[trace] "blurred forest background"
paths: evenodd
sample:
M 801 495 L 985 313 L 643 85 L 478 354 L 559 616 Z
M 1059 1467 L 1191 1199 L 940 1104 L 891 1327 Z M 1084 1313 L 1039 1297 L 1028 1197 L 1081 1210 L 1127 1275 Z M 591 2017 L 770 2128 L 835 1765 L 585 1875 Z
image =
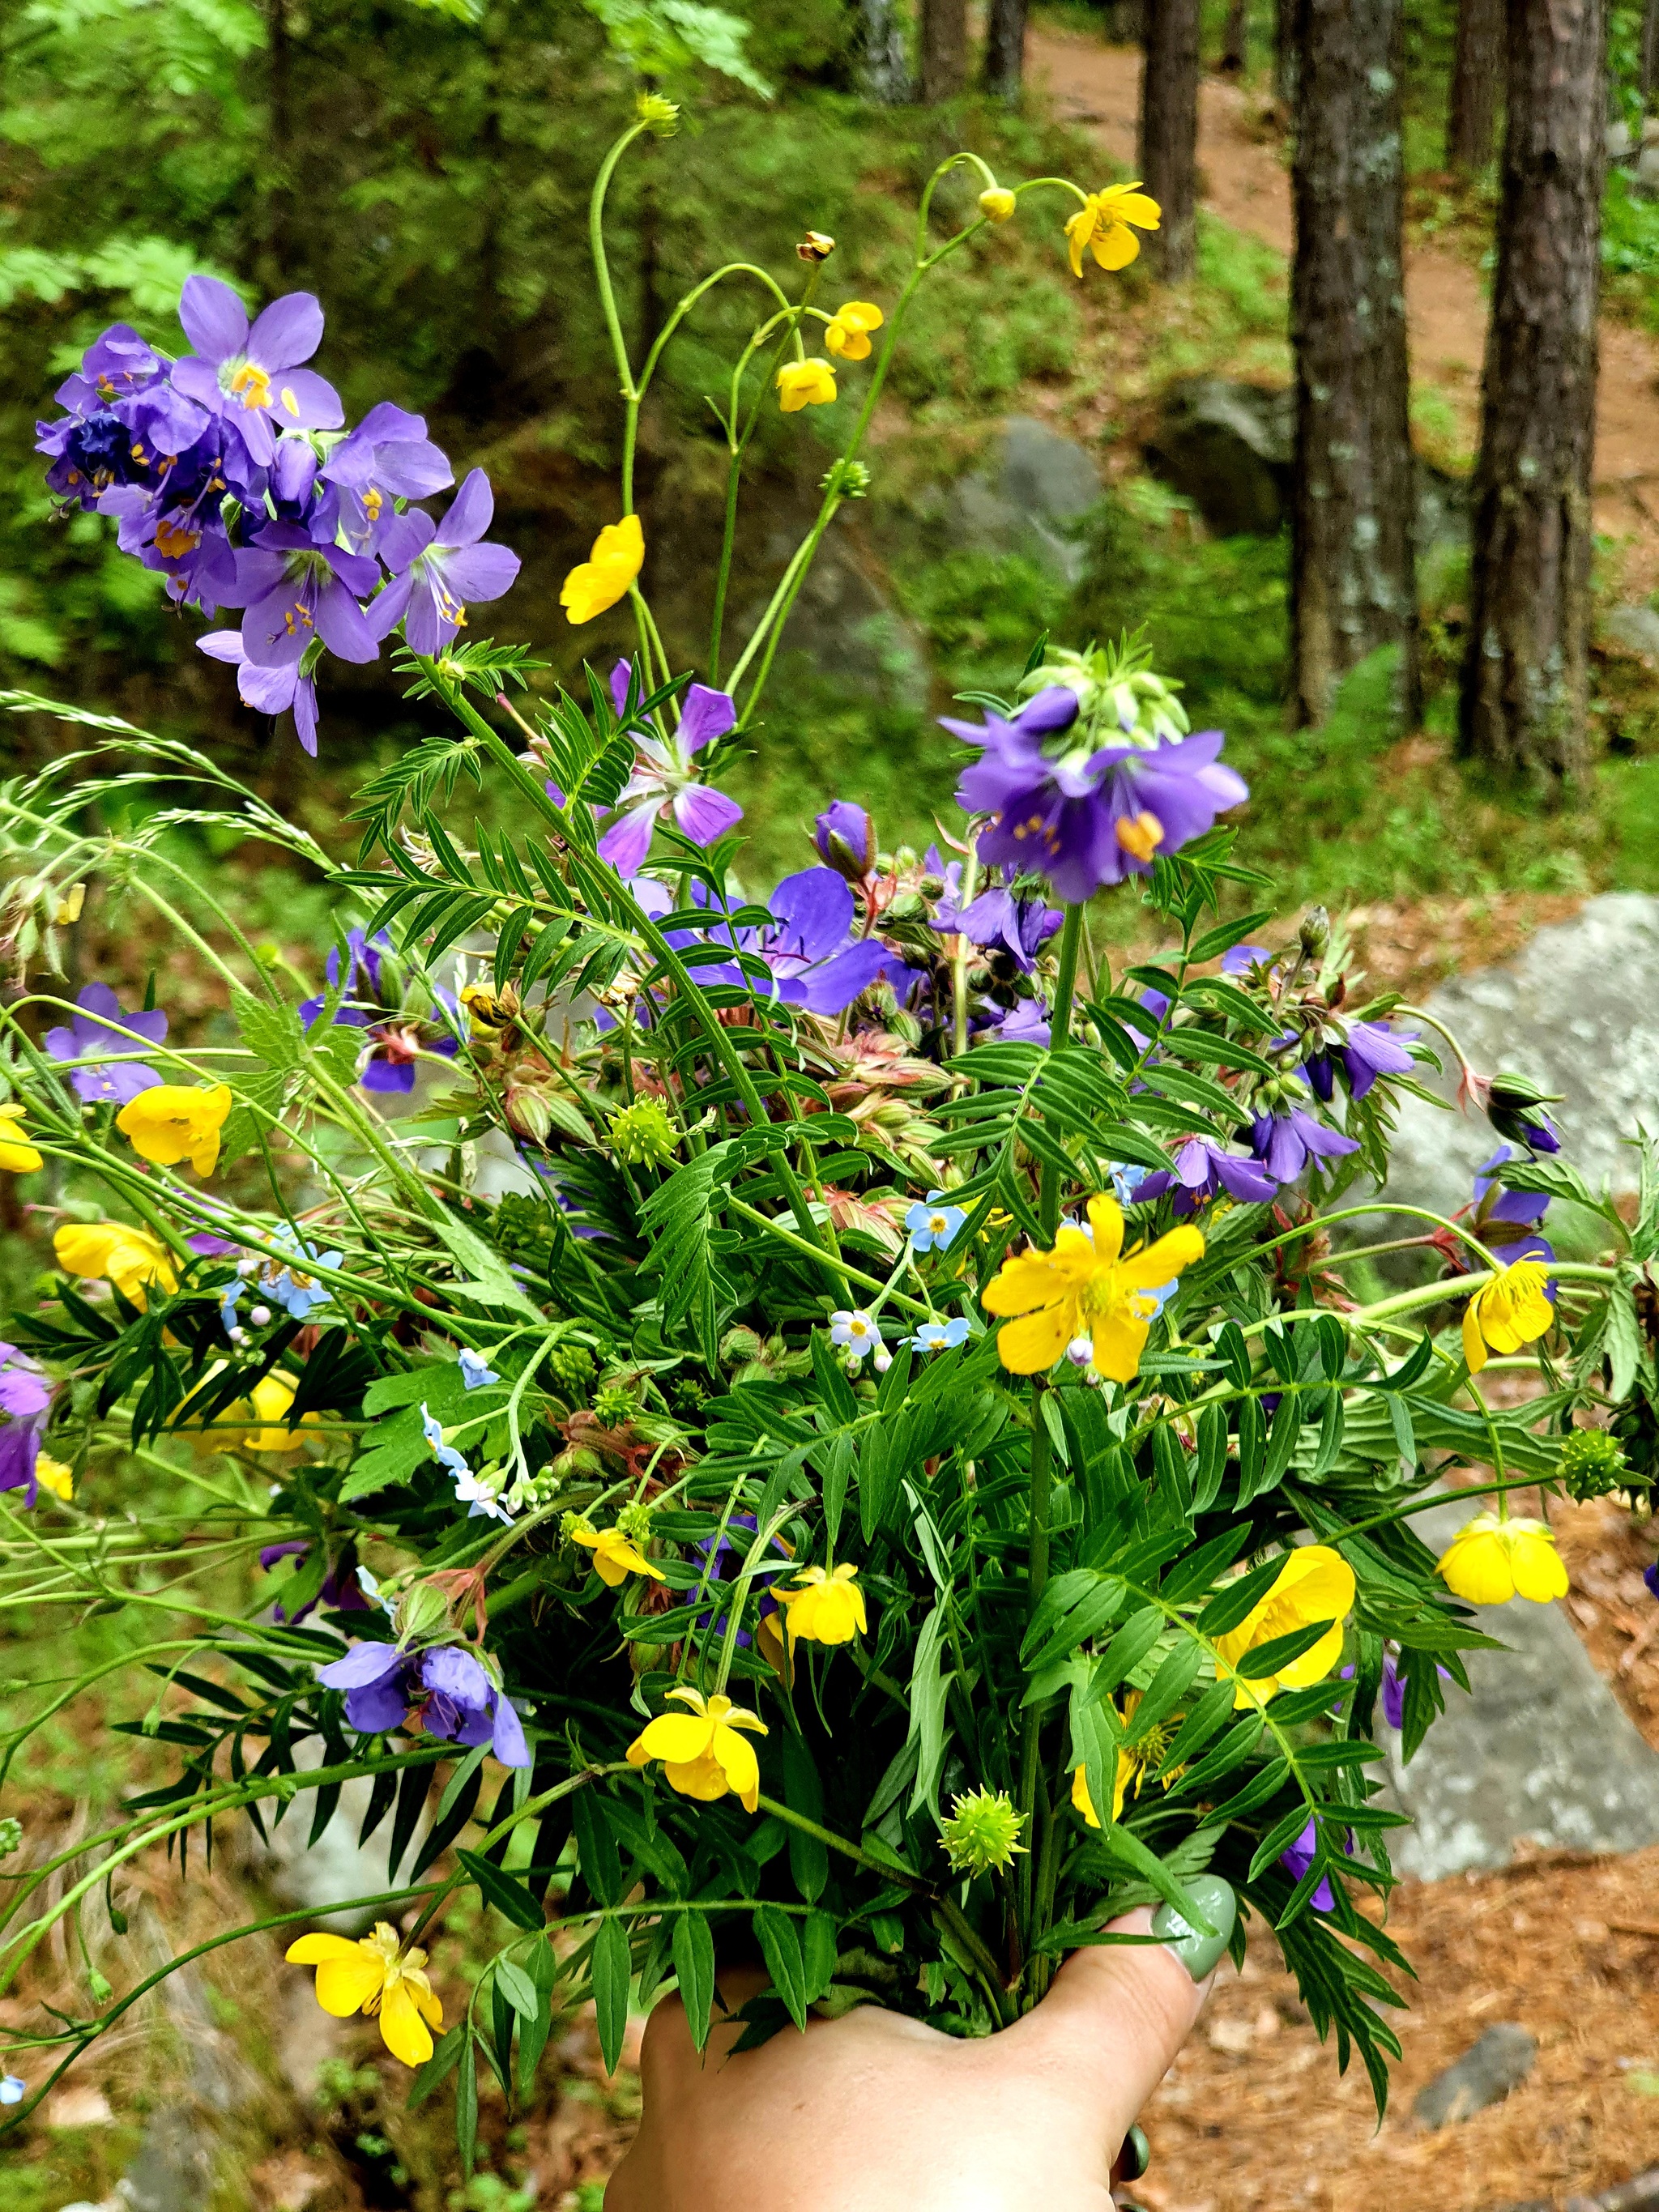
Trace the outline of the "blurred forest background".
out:
M 832 794 L 873 805 L 884 845 L 927 842 L 958 753 L 934 722 L 961 690 L 1010 688 L 1041 631 L 1073 646 L 1136 629 L 1252 784 L 1241 856 L 1274 874 L 1284 910 L 1322 899 L 1350 932 L 1379 988 L 1480 964 L 1595 890 L 1659 890 L 1659 2 L 1645 0 L 1073 0 L 1027 11 L 1018 0 L 0 0 L 0 684 L 109 710 L 211 750 L 343 857 L 351 791 L 424 726 L 390 668 L 327 663 L 320 760 L 237 703 L 231 672 L 195 653 L 197 629 L 95 515 L 57 516 L 33 444 L 54 386 L 117 318 L 174 352 L 180 280 L 204 269 L 261 301 L 306 288 L 328 314 L 318 361 L 355 418 L 382 398 L 423 413 L 457 468 L 487 467 L 521 578 L 483 626 L 543 655 L 544 688 L 628 649 L 619 613 L 576 632 L 560 617 L 558 582 L 615 509 L 620 407 L 587 265 L 587 188 L 642 87 L 683 102 L 680 131 L 631 155 L 611 197 L 612 264 L 635 356 L 685 288 L 735 251 L 787 274 L 807 228 L 839 240 L 821 297 L 893 302 L 921 185 L 945 153 L 971 146 L 1004 177 L 1147 178 L 1167 228 L 1122 276 L 1073 280 L 1054 201 L 985 234 L 924 289 L 873 429 L 869 496 L 844 511 L 789 628 L 752 756 L 729 779 L 749 810 L 754 888 L 809 858 L 803 827 Z M 438 2113 L 407 2114 L 368 2031 L 335 2030 L 252 1945 L 179 1982 L 169 2059 L 138 2030 L 0 2162 L 0 2212 L 191 2206 L 592 2212 L 636 2100 L 629 2076 L 607 2080 L 580 2021 L 555 2050 L 558 2081 L 521 2121 L 488 2112 L 483 2170 L 454 2190 Z M 698 663 L 708 612 L 688 586 L 718 536 L 724 455 L 704 398 L 750 331 L 747 302 L 724 292 L 672 341 L 643 426 L 640 478 L 652 594 L 677 665 Z M 761 416 L 732 606 L 738 635 L 761 610 L 811 511 L 860 380 L 834 407 Z M 111 1713 L 83 1702 L 41 1732 L 29 1777 L 46 1826 L 84 1825 L 167 1752 L 108 1732 L 137 1709 L 111 1622 L 68 1632 L 111 1662 Z M 258 846 L 197 843 L 176 830 L 173 857 L 222 881 L 272 953 L 317 974 L 334 896 Z M 243 1916 L 272 1869 L 232 1849 L 185 1893 L 164 1867 L 135 1871 L 137 1937 L 162 1955 Z M 115 931 L 71 933 L 72 990 L 94 975 L 142 993 L 155 953 Z M 13 1613 L 0 1730 L 64 1651 Z M 0 772 L 26 769 L 75 734 L 44 714 L 6 716 Z M 184 955 L 161 978 L 181 1031 L 215 1018 L 218 987 Z M 478 1929 L 458 1909 L 439 1938 L 441 1974 L 465 1980 Z M 0 1236 L 0 1274 L 26 1285 L 40 1248 Z M 1480 369 L 1493 299 L 1500 340 L 1483 441 Z M 1390 2170 L 1400 2210 L 1450 2202 L 1425 2169 L 1421 2195 Z M 1109 938 L 1144 926 L 1124 898 L 1101 917 Z M 1360 2160 L 1369 2121 L 1327 2098 Z

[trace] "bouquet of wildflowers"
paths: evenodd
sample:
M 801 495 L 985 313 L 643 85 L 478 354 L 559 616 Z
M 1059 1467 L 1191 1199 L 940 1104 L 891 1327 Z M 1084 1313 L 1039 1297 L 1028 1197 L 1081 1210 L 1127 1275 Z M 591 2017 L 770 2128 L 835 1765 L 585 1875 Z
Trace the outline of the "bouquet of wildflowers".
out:
M 332 871 L 343 918 L 320 975 L 266 960 L 166 849 L 171 824 L 229 823 L 326 869 L 313 842 L 192 748 L 27 696 L 7 703 L 82 726 L 87 748 L 0 797 L 8 957 L 0 1165 L 52 1233 L 52 1291 L 9 1314 L 0 1352 L 0 1570 L 8 1603 L 185 1613 L 188 1630 L 134 1654 L 131 1725 L 177 1758 L 105 1835 L 27 1844 L 0 1891 L 0 1982 L 102 1892 L 117 1929 L 123 1867 L 235 1817 L 322 1834 L 359 1778 L 391 1869 L 356 1939 L 268 1919 L 331 2013 L 370 2013 L 421 2097 L 447 2079 L 470 2160 L 481 2065 L 526 2095 L 556 2021 L 588 1997 L 611 2063 L 629 2013 L 675 1985 L 701 2045 L 722 1955 L 764 1961 L 747 2039 L 872 2001 L 967 2037 L 992 2033 L 1041 1998 L 1059 1962 L 1138 1903 L 1202 1966 L 1268 1919 L 1317 2024 L 1385 2090 L 1397 1951 L 1382 1925 L 1395 1815 L 1376 1799 L 1378 1720 L 1416 1746 L 1463 1678 L 1482 1605 L 1565 1588 L 1547 1522 L 1509 1513 L 1516 1487 L 1628 1488 L 1652 1479 L 1659 1391 L 1649 1328 L 1659 1173 L 1647 1158 L 1634 1228 L 1562 1162 L 1545 1102 L 1514 1079 L 1464 1074 L 1501 1143 L 1459 1217 L 1389 1207 L 1419 1280 L 1364 1305 L 1345 1286 L 1375 1242 L 1394 1102 L 1448 1037 L 1358 978 L 1322 915 L 1268 951 L 1225 815 L 1249 794 L 1139 641 L 1035 648 L 1014 696 L 963 701 L 959 824 L 926 852 L 887 848 L 858 805 L 825 805 L 805 864 L 763 896 L 741 878 L 740 811 L 714 780 L 759 720 L 779 634 L 823 534 L 865 483 L 864 438 L 917 285 L 1036 192 L 1067 197 L 1072 266 L 1122 267 L 1158 210 L 1131 187 L 1004 186 L 969 154 L 945 161 L 922 197 L 911 275 L 894 301 L 817 303 L 834 241 L 809 234 L 794 284 L 735 262 L 687 293 L 641 362 L 628 349 L 604 258 L 605 191 L 630 143 L 674 118 L 650 100 L 599 173 L 592 233 L 625 414 L 619 512 L 563 586 L 571 624 L 627 602 L 637 641 L 573 690 L 538 685 L 526 650 L 476 637 L 477 612 L 514 580 L 481 471 L 459 485 L 421 419 L 385 401 L 352 430 L 312 360 L 323 315 L 305 295 L 248 314 L 228 285 L 189 280 L 179 359 L 120 325 L 97 341 L 40 436 L 56 493 L 103 514 L 185 608 L 240 617 L 198 641 L 313 751 L 326 660 L 384 651 L 449 721 L 362 788 L 358 864 Z M 650 612 L 634 430 L 665 346 L 713 286 L 750 287 L 758 318 L 714 404 L 731 476 L 702 666 L 675 666 Z M 738 652 L 725 649 L 744 461 L 761 409 L 823 404 L 847 377 L 863 398 L 812 525 Z M 213 980 L 224 1019 L 198 1040 L 97 981 L 68 997 L 60 934 L 87 902 L 176 934 Z M 15 2119 L 160 1977 L 135 1966 L 8 2040 Z M 464 1887 L 492 1908 L 495 1954 L 470 1993 L 429 1973 L 422 1933 Z M 1162 952 L 1114 973 L 1089 927 L 1097 897 L 1138 898 Z M 1475 1470 L 1478 1511 L 1438 1562 L 1412 1523 L 1452 1469 Z M 1555 1196 L 1600 1211 L 1610 1256 L 1559 1263 L 1541 1230 Z M 102 807 L 138 787 L 154 800 L 137 828 L 110 835 Z M 5 1740 L 11 1765 L 73 1685 Z

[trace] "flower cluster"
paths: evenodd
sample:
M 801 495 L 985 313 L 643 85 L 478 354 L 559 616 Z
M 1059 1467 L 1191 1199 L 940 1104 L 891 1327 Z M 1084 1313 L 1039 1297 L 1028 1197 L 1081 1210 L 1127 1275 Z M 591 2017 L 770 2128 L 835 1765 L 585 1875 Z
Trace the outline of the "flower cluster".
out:
M 311 294 L 292 293 L 268 305 L 252 324 L 238 292 L 221 279 L 197 274 L 185 280 L 178 313 L 191 350 L 173 359 L 121 324 L 103 332 L 55 396 L 67 413 L 40 426 L 39 449 L 50 457 L 48 487 L 68 503 L 116 518 L 120 547 L 165 576 L 170 597 L 210 617 L 223 608 L 244 610 L 239 627 L 210 631 L 197 641 L 205 653 L 236 666 L 243 702 L 268 715 L 292 712 L 303 749 L 317 751 L 316 670 L 325 652 L 348 662 L 371 662 L 399 623 L 412 652 L 437 654 L 466 623 L 468 605 L 501 598 L 519 573 L 518 556 L 486 540 L 494 498 L 483 471 L 471 471 L 441 521 L 415 504 L 452 485 L 454 472 L 418 416 L 382 401 L 348 433 L 338 393 L 308 367 L 323 338 L 323 311 Z

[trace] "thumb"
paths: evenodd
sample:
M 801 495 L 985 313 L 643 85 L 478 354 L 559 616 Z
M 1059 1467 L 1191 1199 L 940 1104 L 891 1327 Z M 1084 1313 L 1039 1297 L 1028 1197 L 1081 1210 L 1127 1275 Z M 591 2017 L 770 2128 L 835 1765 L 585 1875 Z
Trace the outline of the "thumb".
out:
M 1041 2073 L 1066 2097 L 1097 2114 L 1109 2161 L 1194 2026 L 1215 1978 L 1213 1969 L 1196 1984 L 1176 1953 L 1162 1942 L 1143 1942 L 1084 1948 L 1068 1959 L 1041 2005 L 998 2038 L 1010 2057 Z M 1149 1937 L 1153 1914 L 1144 1907 L 1110 1923 L 1109 1934 Z

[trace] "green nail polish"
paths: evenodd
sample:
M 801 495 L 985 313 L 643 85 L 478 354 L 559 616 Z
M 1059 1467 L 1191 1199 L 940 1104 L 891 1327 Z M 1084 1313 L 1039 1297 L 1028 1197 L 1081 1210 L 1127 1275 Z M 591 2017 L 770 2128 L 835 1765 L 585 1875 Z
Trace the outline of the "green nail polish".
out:
M 1229 1883 L 1214 1875 L 1200 1875 L 1191 1878 L 1184 1884 L 1193 1901 L 1218 1931 L 1212 1936 L 1196 1932 L 1168 1901 L 1158 1906 L 1152 1923 L 1152 1934 L 1180 1960 L 1195 1984 L 1202 1981 L 1217 1965 L 1227 1948 L 1237 1917 L 1237 1898 Z

